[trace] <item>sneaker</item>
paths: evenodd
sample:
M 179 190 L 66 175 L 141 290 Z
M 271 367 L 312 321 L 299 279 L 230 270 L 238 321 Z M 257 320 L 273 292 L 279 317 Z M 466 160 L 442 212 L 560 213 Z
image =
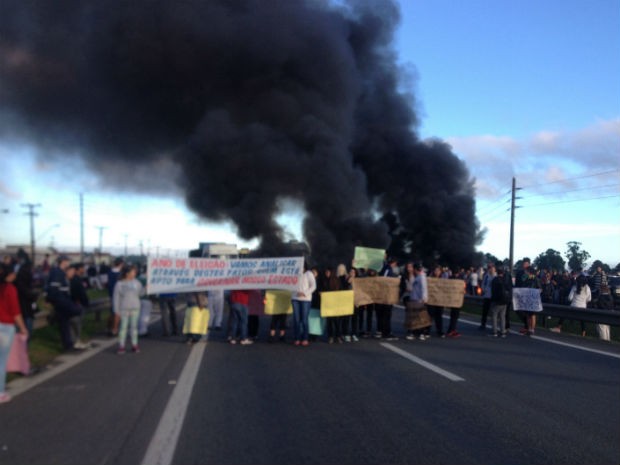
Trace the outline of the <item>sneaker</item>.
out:
M 347 336 L 344 336 L 344 341 L 348 343 L 351 342 L 351 337 L 349 335 L 345 335 Z
M 240 341 L 240 345 L 250 345 L 254 343 L 255 342 L 251 339 L 244 339 Z
M 140 353 L 140 350 L 138 346 L 137 345 L 132 347 L 132 352 L 135 353 Z
M 449 332 L 447 336 L 451 338 L 456 338 L 460 337 L 460 332 L 459 334 L 456 330 L 452 330 L 454 331 Z
M 394 334 L 390 334 L 384 339 L 387 341 L 396 341 L 399 339 Z
M 441 333 L 437 335 L 441 338 L 446 338 L 446 334 L 445 333 Z
M 425 341 L 426 340 L 426 336 L 424 334 L 420 334 L 419 336 L 419 340 L 421 341 Z
M 332 344 L 334 343 L 334 339 L 333 337 L 329 337 L 328 342 L 328 344 Z
M 124 347 L 119 347 L 117 350 L 117 354 L 120 355 L 122 355 L 126 353 L 126 351 Z
M 507 333 L 506 332 L 502 332 L 501 335 L 502 338 L 506 338 L 507 337 Z
M 294 340 L 294 345 L 296 346 L 300 346 L 301 342 L 302 341 L 297 340 L 295 342 Z
M 527 328 L 522 328 L 519 332 L 520 335 L 526 335 L 528 332 Z
M 229 339 L 229 343 L 232 345 L 238 344 L 236 343 L 238 342 L 234 339 Z
M 304 340 L 304 342 L 303 340 L 301 344 L 304 348 L 305 347 L 309 346 L 309 342 L 307 340 Z
M 496 338 L 499 336 L 497 332 L 495 332 L 491 335 Z
M 337 342 L 340 344 L 342 344 L 344 341 L 342 337 L 337 337 Z
M 357 336 L 356 335 L 352 335 L 351 338 L 353 342 L 358 342 L 359 340 Z
M 410 334 L 407 334 L 405 338 L 408 340 L 415 340 L 415 339 L 414 335 Z
M 0 394 L 0 403 L 5 403 L 11 401 L 11 396 L 7 392 L 3 392 L 1 393 Z
M 378 339 L 381 339 L 382 337 L 382 333 L 378 332 L 376 333 L 375 333 L 374 337 Z
M 559 327 L 554 327 L 549 330 L 552 332 L 557 333 L 561 333 L 561 328 Z

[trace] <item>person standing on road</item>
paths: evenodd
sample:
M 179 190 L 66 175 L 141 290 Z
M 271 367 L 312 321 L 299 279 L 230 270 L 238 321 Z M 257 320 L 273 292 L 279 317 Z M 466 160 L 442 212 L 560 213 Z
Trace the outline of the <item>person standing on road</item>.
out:
M 19 268 L 14 284 L 18 292 L 18 297 L 22 315 L 29 333 L 31 336 L 33 331 L 35 314 L 37 310 L 37 294 L 34 290 L 32 262 L 30 260 L 27 256 L 22 260 L 21 266 Z
M 176 310 L 176 294 L 172 293 L 159 295 L 159 305 L 161 316 L 162 330 L 162 334 L 165 338 L 170 335 L 174 336 L 178 334 L 178 328 Z
M 428 289 L 427 280 L 424 268 L 421 263 L 414 264 L 414 270 L 415 278 L 413 282 L 410 294 L 410 303 L 419 311 L 425 309 L 426 303 L 428 300 Z M 426 332 L 426 328 L 412 330 L 414 338 L 417 336 L 422 342 L 427 338 L 425 334 Z
M 481 321 L 480 325 L 479 330 L 484 331 L 486 330 L 486 325 L 488 316 L 491 306 L 491 284 L 496 275 L 496 271 L 495 267 L 493 263 L 489 263 L 487 267 L 487 271 L 484 275 L 482 281 L 482 287 L 483 303 Z
M 88 348 L 88 345 L 80 341 L 82 328 L 84 311 L 89 305 L 89 299 L 85 289 L 84 280 L 85 268 L 83 263 L 72 264 L 68 270 L 69 274 L 67 276 L 70 286 L 70 292 L 72 300 L 80 309 L 80 313 L 71 317 L 69 322 L 73 341 L 74 341 L 74 348 L 79 350 Z
M 5 392 L 6 380 L 6 370 L 7 362 L 15 333 L 15 327 L 19 328 L 19 333 L 28 337 L 28 332 L 22 316 L 18 298 L 17 290 L 12 282 L 16 279 L 16 274 L 12 265 L 2 263 L 0 266 L 0 403 L 11 401 L 11 396 Z
M 292 296 L 294 336 L 294 345 L 299 346 L 308 346 L 309 333 L 308 320 L 309 312 L 313 293 L 316 289 L 316 281 L 313 273 L 308 268 L 307 263 L 304 262 L 303 273 L 301 276 L 297 292 L 294 292 Z
M 377 314 L 378 325 L 378 329 L 381 333 L 380 338 L 390 341 L 393 341 L 398 339 L 392 332 L 391 319 L 392 321 L 392 304 L 375 304 L 375 310 Z M 390 257 L 385 263 L 382 269 L 377 276 L 395 278 L 400 278 L 400 270 L 396 259 Z
M 228 338 L 229 342 L 233 345 L 237 343 L 237 335 L 240 334 L 240 339 L 239 343 L 242 345 L 251 345 L 254 341 L 248 337 L 248 315 L 249 291 L 245 290 L 233 290 L 230 295 L 230 316 L 231 320 L 230 329 L 231 331 Z
M 70 266 L 70 261 L 67 256 L 61 255 L 57 261 L 57 266 L 52 267 L 50 271 L 47 286 L 47 300 L 53 306 L 55 317 L 58 321 L 62 346 L 64 351 L 70 351 L 74 350 L 74 342 L 71 335 L 70 323 L 70 319 L 78 313 L 78 309 L 73 302 L 70 295 L 70 288 L 67 276 L 67 271 Z
M 502 268 L 500 268 L 491 282 L 491 295 L 490 299 L 491 303 L 490 309 L 492 314 L 492 328 L 493 336 L 505 338 L 507 334 L 506 325 L 506 309 L 510 296 L 510 290 L 506 288 L 505 281 L 504 272 Z M 498 325 L 498 318 L 499 320 L 499 328 Z
M 429 313 L 435 324 L 437 336 L 441 338 L 445 338 L 445 335 L 443 331 L 443 313 L 444 307 L 427 305 L 427 309 Z M 444 273 L 442 267 L 437 264 L 433 269 L 431 276 L 433 278 L 440 279 L 444 278 Z
M 117 257 L 114 261 L 114 267 L 107 273 L 107 280 L 108 292 L 111 300 L 110 315 L 108 322 L 108 327 L 109 335 L 114 337 L 118 335 L 119 327 L 119 315 L 117 314 L 117 310 L 114 305 L 114 300 L 113 296 L 115 287 L 124 265 L 124 261 L 121 257 Z
M 135 354 L 139 352 L 138 339 L 138 323 L 140 311 L 140 298 L 143 293 L 143 288 L 141 283 L 136 278 L 137 271 L 135 267 L 131 265 L 124 265 L 122 269 L 118 280 L 114 288 L 113 296 L 114 308 L 120 320 L 120 326 L 118 334 L 119 345 L 117 351 L 119 355 L 126 353 L 125 347 L 128 329 L 132 346 L 132 350 Z
M 222 330 L 222 325 L 224 310 L 224 289 L 213 289 L 208 291 L 208 299 L 211 312 L 210 317 L 209 327 L 216 331 Z

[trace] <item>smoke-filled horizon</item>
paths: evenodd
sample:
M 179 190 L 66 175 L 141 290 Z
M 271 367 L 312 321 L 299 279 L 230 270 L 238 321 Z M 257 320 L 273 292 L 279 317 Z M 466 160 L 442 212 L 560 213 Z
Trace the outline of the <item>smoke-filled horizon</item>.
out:
M 55 2 L 6 0 L 0 20 L 0 138 L 14 138 L 50 151 L 79 153 L 89 168 L 113 183 L 116 178 L 112 165 L 126 170 L 167 159 L 180 166 L 179 183 L 189 208 L 207 220 L 233 220 L 242 239 L 259 238 L 264 254 L 285 253 L 284 233 L 275 220 L 283 200 L 291 199 L 306 212 L 302 230 L 314 260 L 323 264 L 348 263 L 356 245 L 386 248 L 424 260 L 439 259 L 453 264 L 471 259 L 478 234 L 472 179 L 463 163 L 443 141 L 420 141 L 416 133 L 417 119 L 412 96 L 400 91 L 401 77 L 392 41 L 399 19 L 398 6 L 389 0 L 358 2 L 336 7 L 320 0 L 232 1 L 131 1 L 105 2 L 65 0 Z

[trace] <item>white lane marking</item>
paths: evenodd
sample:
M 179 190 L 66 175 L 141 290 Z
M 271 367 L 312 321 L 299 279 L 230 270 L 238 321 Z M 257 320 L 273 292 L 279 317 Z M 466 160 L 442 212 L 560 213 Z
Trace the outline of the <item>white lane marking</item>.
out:
M 193 388 L 205 349 L 207 344 L 195 344 L 191 352 L 165 409 L 156 431 L 152 438 L 142 461 L 142 465 L 170 465 L 172 461 L 182 427 Z
M 578 345 L 535 335 L 528 338 L 533 339 L 562 346 L 606 356 L 620 359 L 620 354 L 605 351 L 586 347 Z M 470 321 L 465 319 L 460 319 L 458 321 L 466 324 L 479 326 L 479 323 Z M 517 331 L 513 330 L 509 330 L 510 333 L 522 337 L 528 337 L 522 335 Z
M 438 374 L 447 378 L 452 381 L 458 382 L 459 381 L 465 381 L 465 379 L 460 377 L 437 366 L 428 362 L 405 351 L 391 344 L 387 343 L 380 343 L 380 345 L 407 359 L 424 367 Z

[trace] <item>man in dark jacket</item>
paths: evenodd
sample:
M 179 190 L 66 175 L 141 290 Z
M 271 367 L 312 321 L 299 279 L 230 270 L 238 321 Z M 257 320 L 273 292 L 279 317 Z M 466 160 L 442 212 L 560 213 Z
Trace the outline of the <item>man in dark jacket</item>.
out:
M 49 275 L 47 287 L 47 300 L 53 306 L 56 318 L 59 324 L 60 333 L 63 349 L 68 351 L 73 350 L 74 343 L 71 336 L 70 325 L 70 318 L 75 315 L 75 307 L 70 295 L 70 289 L 66 274 L 66 272 L 70 265 L 69 257 L 62 255 L 57 259 L 57 265 L 51 268 Z
M 71 267 L 73 275 L 70 279 L 70 292 L 71 298 L 75 305 L 79 308 L 80 312 L 70 318 L 70 327 L 75 349 L 81 350 L 89 347 L 88 345 L 83 343 L 80 339 L 81 334 L 83 317 L 85 310 L 89 305 L 89 299 L 87 295 L 84 278 L 85 272 L 85 267 L 83 263 L 77 263 L 70 266 Z

